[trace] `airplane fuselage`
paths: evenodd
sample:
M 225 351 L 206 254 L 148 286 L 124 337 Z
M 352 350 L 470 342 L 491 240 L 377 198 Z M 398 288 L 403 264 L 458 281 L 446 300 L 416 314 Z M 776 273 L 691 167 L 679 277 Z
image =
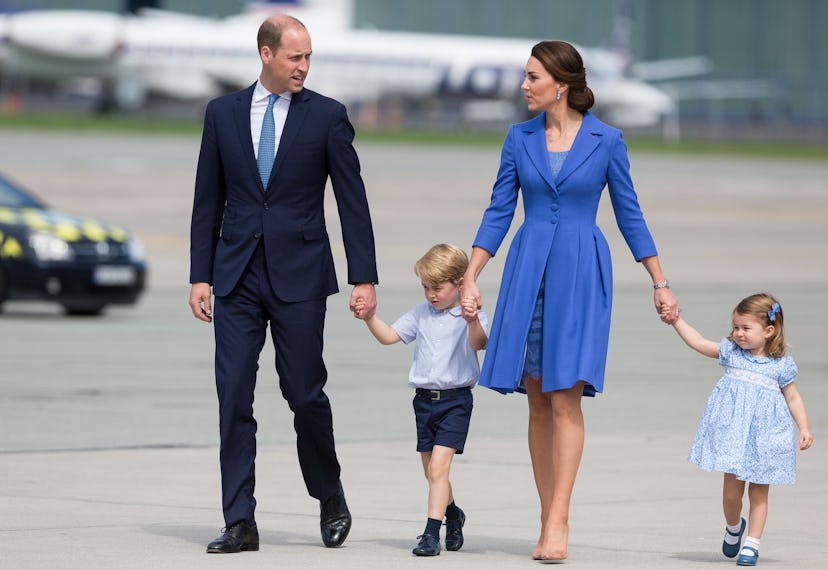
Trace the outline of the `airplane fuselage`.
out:
M 32 77 L 55 79 L 94 77 L 109 86 L 117 102 L 124 107 L 139 106 L 150 92 L 189 100 L 204 100 L 253 83 L 261 68 L 254 37 L 263 16 L 249 13 L 221 20 L 171 15 L 136 16 L 90 11 L 67 10 L 63 11 L 33 11 L 9 16 L 6 31 L 7 67 L 13 72 Z M 306 86 L 347 103 L 375 102 L 390 98 L 406 100 L 443 97 L 519 101 L 525 63 L 536 40 L 364 30 L 340 28 L 325 20 L 325 33 L 313 35 L 314 20 L 305 20 L 313 38 L 313 58 Z M 670 97 L 654 87 L 624 76 L 621 65 L 610 52 L 579 48 L 586 62 L 588 80 L 603 108 L 612 112 L 610 120 L 616 124 L 653 124 L 674 107 Z

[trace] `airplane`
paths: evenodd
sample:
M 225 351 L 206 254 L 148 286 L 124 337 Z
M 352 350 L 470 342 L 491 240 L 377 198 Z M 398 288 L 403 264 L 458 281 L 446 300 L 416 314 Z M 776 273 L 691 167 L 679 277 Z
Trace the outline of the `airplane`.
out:
M 307 26 L 313 38 L 313 58 L 306 86 L 351 105 L 387 102 L 454 99 L 466 110 L 483 109 L 484 113 L 513 112 L 522 105 L 520 89 L 526 61 L 536 39 L 400 32 L 353 28 L 352 23 L 352 0 L 309 0 L 285 3 L 255 2 L 240 14 L 220 19 L 145 8 L 132 15 L 82 10 L 35 10 L 5 15 L 0 21 L 0 45 L 4 54 L 6 75 L 62 81 L 93 77 L 101 85 L 105 99 L 119 109 L 134 110 L 144 105 L 151 94 L 198 102 L 252 84 L 261 69 L 254 38 L 258 27 L 268 13 L 281 12 L 296 16 Z M 620 127 L 654 126 L 675 111 L 675 101 L 668 93 L 629 74 L 630 61 L 621 51 L 577 46 L 585 61 L 588 81 L 596 96 L 596 110 L 604 120 Z M 699 63 L 687 58 L 673 62 L 673 78 L 682 69 Z M 645 63 L 638 62 L 639 73 L 646 73 Z M 654 62 L 664 70 L 669 61 Z

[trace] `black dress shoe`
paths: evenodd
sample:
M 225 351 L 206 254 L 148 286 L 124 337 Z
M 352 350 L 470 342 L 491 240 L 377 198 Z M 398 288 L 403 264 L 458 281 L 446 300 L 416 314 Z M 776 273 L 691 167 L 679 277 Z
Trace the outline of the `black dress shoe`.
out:
M 208 545 L 207 549 L 207 553 L 237 553 L 243 551 L 259 551 L 259 537 L 256 523 L 250 524 L 244 521 L 240 521 L 226 528 L 221 536 L 217 538 Z
M 462 530 L 465 520 L 465 514 L 458 506 L 459 518 L 446 520 L 446 527 L 445 546 L 448 551 L 457 551 L 463 546 L 464 540 Z
M 337 547 L 341 545 L 347 537 L 351 527 L 352 519 L 345 498 L 341 483 L 340 484 L 337 493 L 325 500 L 320 502 L 320 524 L 321 534 L 323 542 L 326 547 Z
M 423 534 L 418 537 L 419 541 L 417 545 L 412 551 L 413 554 L 419 556 L 434 556 L 439 555 L 441 550 L 439 538 L 428 534 Z

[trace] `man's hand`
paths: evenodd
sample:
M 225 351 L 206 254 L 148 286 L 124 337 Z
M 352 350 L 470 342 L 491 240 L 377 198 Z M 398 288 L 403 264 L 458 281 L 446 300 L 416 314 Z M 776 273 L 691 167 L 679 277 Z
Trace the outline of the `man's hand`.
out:
M 192 284 L 190 293 L 189 304 L 193 314 L 196 318 L 205 322 L 212 322 L 211 293 L 211 287 L 209 283 L 198 282 Z
M 350 300 L 350 309 L 356 318 L 363 320 L 369 318 L 375 313 L 377 303 L 374 283 L 362 283 L 354 286 Z

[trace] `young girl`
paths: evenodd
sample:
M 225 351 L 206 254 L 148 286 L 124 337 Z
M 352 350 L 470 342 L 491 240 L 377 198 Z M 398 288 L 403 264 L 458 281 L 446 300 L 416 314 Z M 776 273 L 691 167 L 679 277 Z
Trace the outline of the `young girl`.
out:
M 793 381 L 797 373 L 795 362 L 785 354 L 786 346 L 783 333 L 783 314 L 779 302 L 769 294 L 761 293 L 743 299 L 732 312 L 732 333 L 719 343 L 706 339 L 680 317 L 673 325 L 686 344 L 703 355 L 718 359 L 725 372 L 710 395 L 688 459 L 704 470 L 724 472 L 723 508 L 727 526 L 722 547 L 724 556 L 732 558 L 738 555 L 737 565 L 756 566 L 761 535 L 767 518 L 769 484 L 793 484 L 795 480 L 795 455 L 792 416 L 799 429 L 799 450 L 807 450 L 814 440 L 810 432 L 804 404 Z M 745 482 L 749 483 L 749 524 L 741 516 Z M 739 547 L 746 525 L 749 532 L 740 551 Z
M 462 530 L 466 514 L 456 505 L 449 477 L 452 460 L 455 454 L 462 454 L 469 427 L 473 404 L 471 389 L 476 383 L 480 372 L 477 351 L 485 349 L 487 318 L 472 297 L 461 301 L 460 290 L 463 276 L 468 266 L 468 257 L 461 249 L 449 244 L 437 244 L 415 263 L 414 271 L 421 281 L 426 301 L 417 305 L 390 325 L 374 314 L 363 317 L 368 329 L 381 344 L 390 345 L 401 341 L 406 344 L 416 340 L 414 359 L 409 375 L 409 387 L 416 389 L 413 403 L 417 432 L 417 447 L 429 486 L 427 519 L 425 529 L 412 552 L 419 557 L 440 555 L 440 529 L 444 516 L 446 520 L 445 546 L 448 551 L 460 550 L 464 541 Z M 359 298 L 355 306 L 358 316 L 365 303 Z

